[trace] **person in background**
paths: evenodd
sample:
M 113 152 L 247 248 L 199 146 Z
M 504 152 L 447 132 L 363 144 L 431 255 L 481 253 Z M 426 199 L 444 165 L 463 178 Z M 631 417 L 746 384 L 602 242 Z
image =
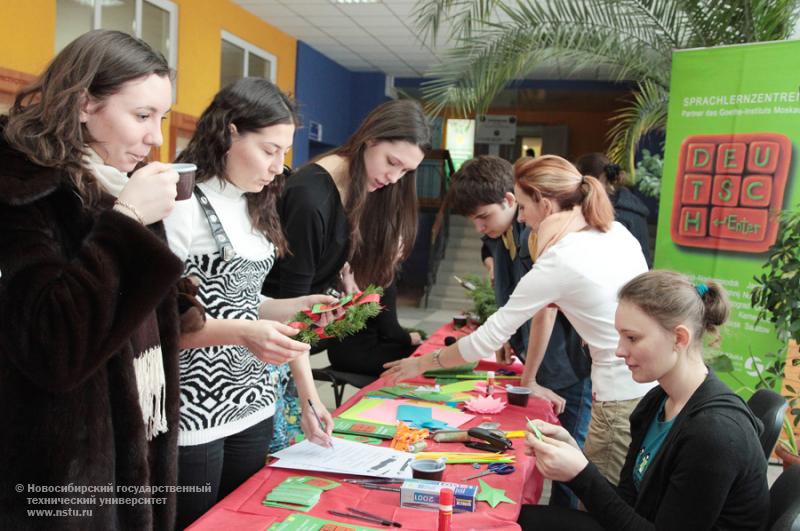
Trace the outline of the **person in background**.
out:
M 616 355 L 625 362 L 636 382 L 659 382 L 643 399 L 630 417 L 632 439 L 616 489 L 584 455 L 564 429 L 541 421 L 534 421 L 545 437 L 540 441 L 531 433 L 526 434 L 525 444 L 536 457 L 536 465 L 545 477 L 567 482 L 589 512 L 555 511 L 548 507 L 524 506 L 519 521 L 523 529 L 580 531 L 586 529 L 642 530 L 649 529 L 669 530 L 704 529 L 761 530 L 766 525 L 770 506 L 764 454 L 758 438 L 762 425 L 739 396 L 732 392 L 703 362 L 703 336 L 715 336 L 730 312 L 725 290 L 713 282 L 694 285 L 684 275 L 669 271 L 651 271 L 638 276 L 621 288 L 615 322 L 620 339 Z
M 264 286 L 264 293 L 275 298 L 288 298 L 327 292 L 332 289 L 349 292 L 370 284 L 388 286 L 394 277 L 396 263 L 405 259 L 411 251 L 416 236 L 417 212 L 415 172 L 430 145 L 431 134 L 427 119 L 418 103 L 410 100 L 394 100 L 380 105 L 371 112 L 344 145 L 302 166 L 289 179 L 278 205 L 279 216 L 291 253 L 283 257 L 271 271 Z M 284 421 L 295 419 L 298 414 L 291 398 L 293 391 L 289 389 L 284 394 L 283 417 L 275 420 L 282 425 L 273 442 L 273 450 L 286 445 L 293 434 L 292 426 L 283 427 Z M 341 278 L 351 279 L 344 287 L 340 282 Z M 319 348 L 327 348 L 323 341 Z
M 509 162 L 494 156 L 481 156 L 464 163 L 452 177 L 447 202 L 452 212 L 470 219 L 478 232 L 482 235 L 483 251 L 488 254 L 494 265 L 494 283 L 495 299 L 498 307 L 506 304 L 521 278 L 531 269 L 533 262 L 528 249 L 530 229 L 517 219 L 518 209 L 514 189 L 514 170 Z M 529 383 L 533 396 L 550 400 L 561 423 L 582 447 L 587 433 L 591 411 L 591 381 L 589 377 L 590 361 L 581 344 L 581 340 L 563 313 L 558 312 L 535 382 Z M 530 322 L 526 321 L 498 351 L 498 361 L 510 363 L 512 353 L 517 353 L 524 362 L 528 346 Z M 577 502 L 563 486 L 555 483 L 549 502 L 555 505 L 575 506 Z
M 590 175 L 598 179 L 605 187 L 615 211 L 615 219 L 629 230 L 639 242 L 649 267 L 652 267 L 652 260 L 647 219 L 650 212 L 640 198 L 633 194 L 625 185 L 626 175 L 617 164 L 611 162 L 605 154 L 594 152 L 579 157 L 575 164 L 579 172 L 584 175 Z
M 617 289 L 648 268 L 637 241 L 623 226 L 613 220 L 613 208 L 600 182 L 592 176 L 582 176 L 572 164 L 560 157 L 547 155 L 532 159 L 519 159 L 515 165 L 515 196 L 519 206 L 519 218 L 538 235 L 534 266 L 520 281 L 508 301 L 478 329 L 455 344 L 430 354 L 389 363 L 382 376 L 390 383 L 417 375 L 429 369 L 453 367 L 493 355 L 525 321 L 534 317 L 525 366 L 521 379 L 523 385 L 534 384 L 556 317 L 556 308 L 563 313 L 589 347 L 592 360 L 591 374 L 593 399 L 591 419 L 585 445 L 586 451 L 607 478 L 613 481 L 618 478 L 630 441 L 628 417 L 640 399 L 654 384 L 634 381 L 624 362 L 614 355 L 619 337 L 613 326 Z
M 4 423 L 0 445 L 0 528 L 12 530 L 43 529 L 173 529 L 175 510 L 176 463 L 179 409 L 178 384 L 178 348 L 179 326 L 176 285 L 182 269 L 181 261 L 168 249 L 161 220 L 174 208 L 178 174 L 164 163 L 142 164 L 150 152 L 162 143 L 162 123 L 172 104 L 172 73 L 164 57 L 143 41 L 121 32 L 96 30 L 76 38 L 55 57 L 38 80 L 18 94 L 8 116 L 0 118 L 0 356 L 0 410 Z M 132 503 L 78 505 L 65 501 L 33 506 L 16 486 L 36 485 L 69 494 L 71 486 L 111 489 L 105 496 L 125 496 Z M 54 519 L 28 516 L 29 509 L 75 512 Z M 55 500 L 73 500 L 68 494 L 55 494 Z
M 208 317 L 202 327 L 181 337 L 181 411 L 179 445 L 179 484 L 184 487 L 210 485 L 210 491 L 187 490 L 179 493 L 177 526 L 183 529 L 265 465 L 265 456 L 272 439 L 275 404 L 278 399 L 280 366 L 288 363 L 300 394 L 302 410 L 308 410 L 310 399 L 326 426 L 325 432 L 311 413 L 303 416 L 302 428 L 309 440 L 327 446 L 333 422 L 319 397 L 311 374 L 308 345 L 291 339 L 298 331 L 282 322 L 317 303 L 334 303 L 333 296 L 311 295 L 283 300 L 262 299 L 260 292 L 265 277 L 277 258 L 288 251 L 275 206 L 282 185 L 285 153 L 290 149 L 298 120 L 294 104 L 277 86 L 262 78 L 243 78 L 220 90 L 198 121 L 196 132 L 177 160 L 197 164 L 196 188 L 193 199 L 181 202 L 165 221 L 170 247 L 185 262 L 185 275 L 197 283 L 196 297 Z

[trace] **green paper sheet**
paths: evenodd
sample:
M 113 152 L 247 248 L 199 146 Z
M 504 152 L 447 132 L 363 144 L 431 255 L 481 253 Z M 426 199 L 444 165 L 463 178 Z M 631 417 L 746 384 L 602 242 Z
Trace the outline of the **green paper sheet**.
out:
M 366 422 L 359 417 L 362 413 L 369 410 L 378 405 L 381 399 L 377 399 L 363 398 L 349 409 L 339 415 L 340 418 L 344 418 L 356 422 Z M 386 425 L 391 426 L 391 424 L 378 423 L 373 421 L 372 423 L 375 424 Z
M 480 489 L 475 499 L 478 501 L 486 501 L 492 508 L 496 507 L 499 503 L 508 503 L 515 504 L 517 503 L 507 497 L 504 489 L 497 489 L 490 486 L 482 479 L 479 480 L 480 485 Z
M 453 393 L 425 391 L 417 391 L 415 387 L 409 386 L 395 386 L 391 387 L 385 387 L 381 389 L 367 393 L 366 397 L 387 398 L 393 398 L 397 397 L 444 403 L 465 401 L 472 397 L 463 393 L 457 394 Z
M 425 376 L 431 375 L 430 377 L 453 375 L 452 374 L 470 373 L 474 371 L 478 364 L 478 362 L 472 362 L 460 366 L 440 369 L 436 369 L 430 370 L 425 372 Z
M 476 388 L 477 381 L 473 380 L 464 380 L 449 384 L 440 387 L 442 393 L 467 393 L 475 390 Z
M 477 371 L 469 373 L 436 374 L 432 374 L 432 371 L 428 371 L 424 373 L 424 377 L 435 378 L 445 377 L 449 379 L 466 380 L 486 380 L 487 376 L 486 371 Z M 495 375 L 495 379 L 519 379 L 521 375 Z

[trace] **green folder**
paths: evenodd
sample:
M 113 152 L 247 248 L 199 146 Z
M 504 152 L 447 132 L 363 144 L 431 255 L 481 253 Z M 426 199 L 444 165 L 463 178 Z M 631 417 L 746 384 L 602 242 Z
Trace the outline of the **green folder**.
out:
M 389 440 L 393 438 L 396 432 L 396 427 L 377 423 L 373 423 L 362 421 L 357 421 L 346 419 L 339 417 L 334 417 L 334 433 L 340 433 L 358 435 L 363 435 Z M 357 403 L 354 408 L 358 406 Z M 368 402 L 366 405 L 369 406 Z
M 284 508 L 299 511 L 308 511 L 317 504 L 323 492 L 339 486 L 340 484 L 329 479 L 310 476 L 291 476 L 268 492 L 262 504 L 266 506 Z

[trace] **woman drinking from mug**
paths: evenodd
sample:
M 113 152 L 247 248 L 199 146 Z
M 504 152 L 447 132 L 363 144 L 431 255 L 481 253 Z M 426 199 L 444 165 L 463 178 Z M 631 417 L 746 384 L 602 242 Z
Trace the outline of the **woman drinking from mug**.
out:
M 175 486 L 178 412 L 178 324 L 175 285 L 183 266 L 165 244 L 162 220 L 175 206 L 177 173 L 160 162 L 136 168 L 162 140 L 161 124 L 172 103 L 171 72 L 164 58 L 143 41 L 120 32 L 99 30 L 86 33 L 64 47 L 37 81 L 19 93 L 7 117 L 0 118 L 0 405 L 4 426 L 0 440 L 0 528 L 20 530 L 57 526 L 64 529 L 173 529 L 175 494 L 150 488 Z M 38 485 L 69 493 L 71 488 L 97 488 L 132 499 L 132 503 L 77 506 L 63 502 L 46 507 L 55 510 L 75 510 L 75 514 L 52 520 L 27 516 L 29 494 L 15 487 Z

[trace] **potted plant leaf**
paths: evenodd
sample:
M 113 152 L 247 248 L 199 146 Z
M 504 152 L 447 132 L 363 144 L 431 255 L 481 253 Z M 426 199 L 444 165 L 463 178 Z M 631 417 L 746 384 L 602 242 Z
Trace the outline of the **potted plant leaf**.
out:
M 784 440 L 779 442 L 776 452 L 783 460 L 786 467 L 789 462 L 800 462 L 795 434 L 800 424 L 800 355 L 797 350 L 800 339 L 800 207 L 782 213 L 778 236 L 770 251 L 762 273 L 754 278 L 756 286 L 753 290 L 751 300 L 753 307 L 758 309 L 758 320 L 764 319 L 773 323 L 779 340 L 787 346 L 785 351 L 774 355 L 762 370 L 758 370 L 760 380 L 767 387 L 777 390 L 778 383 L 782 382 L 780 391 L 789 402 L 789 406 L 784 424 Z
M 498 308 L 495 299 L 495 292 L 488 277 L 477 275 L 466 275 L 465 279 L 470 285 L 472 289 L 468 290 L 468 296 L 473 300 L 473 307 L 470 313 L 477 318 L 478 324 L 483 324 Z

